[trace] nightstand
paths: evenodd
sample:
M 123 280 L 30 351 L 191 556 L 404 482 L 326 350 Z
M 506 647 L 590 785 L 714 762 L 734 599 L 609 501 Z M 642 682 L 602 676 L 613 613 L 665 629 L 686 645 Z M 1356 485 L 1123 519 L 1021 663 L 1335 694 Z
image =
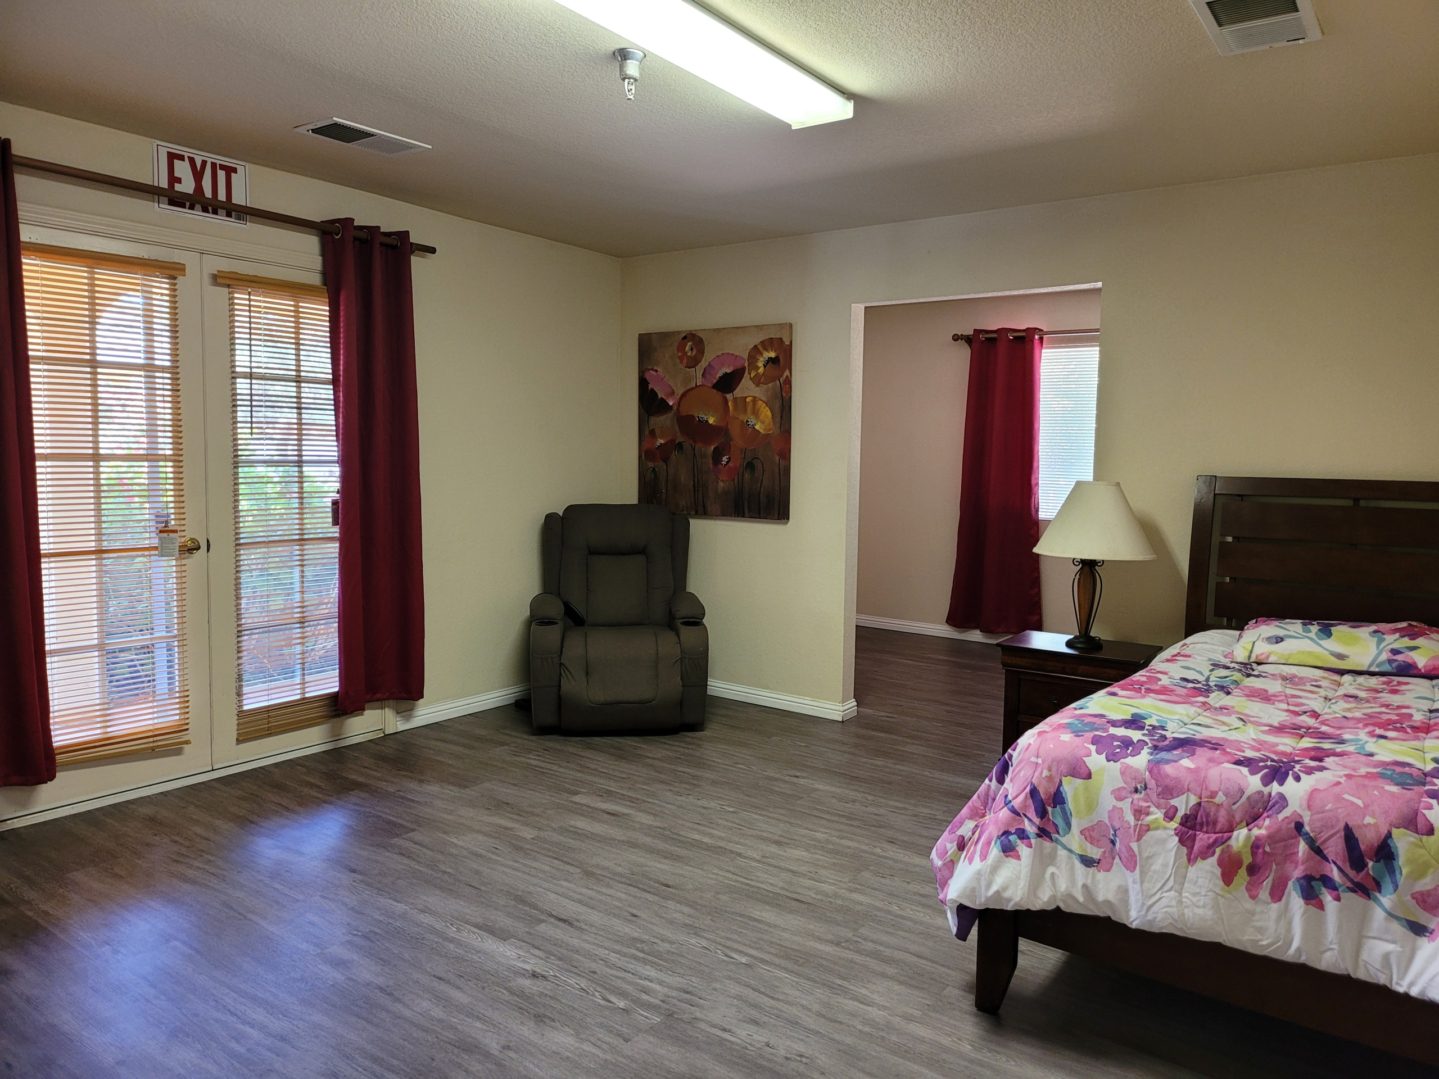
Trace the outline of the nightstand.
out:
M 1007 750 L 1022 733 L 1070 704 L 1143 669 L 1162 649 L 1156 645 L 1106 640 L 1098 651 L 1077 651 L 1066 646 L 1066 634 L 1027 631 L 1000 641 L 1001 661 L 1005 676 L 1005 696 L 1002 750 Z

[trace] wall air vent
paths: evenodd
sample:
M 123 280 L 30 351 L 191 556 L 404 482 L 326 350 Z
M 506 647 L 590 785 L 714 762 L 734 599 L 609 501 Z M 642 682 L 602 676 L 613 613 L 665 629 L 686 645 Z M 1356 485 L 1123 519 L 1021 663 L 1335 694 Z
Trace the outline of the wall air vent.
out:
M 430 145 L 338 118 L 330 118 L 297 126 L 295 130 L 311 134 L 378 153 L 391 156 L 432 149 Z
M 1227 55 L 1313 41 L 1322 36 L 1312 5 L 1312 0 L 1189 0 L 1220 53 Z

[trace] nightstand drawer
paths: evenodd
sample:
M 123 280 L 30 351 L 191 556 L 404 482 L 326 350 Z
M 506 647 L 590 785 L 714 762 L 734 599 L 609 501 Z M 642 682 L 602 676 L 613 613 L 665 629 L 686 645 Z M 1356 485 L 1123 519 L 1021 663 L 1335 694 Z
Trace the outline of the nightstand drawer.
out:
M 1048 677 L 1026 673 L 1019 681 L 1018 694 L 1018 710 L 1021 714 L 1047 717 L 1080 699 L 1103 689 L 1106 684 L 1102 682 Z
M 1071 649 L 1062 634 L 1028 631 L 1000 642 L 1001 663 L 1005 673 L 1005 705 L 1001 748 L 1007 749 L 1022 733 L 1070 705 L 1138 672 L 1160 651 L 1158 646 L 1106 640 L 1101 651 L 1087 652 Z

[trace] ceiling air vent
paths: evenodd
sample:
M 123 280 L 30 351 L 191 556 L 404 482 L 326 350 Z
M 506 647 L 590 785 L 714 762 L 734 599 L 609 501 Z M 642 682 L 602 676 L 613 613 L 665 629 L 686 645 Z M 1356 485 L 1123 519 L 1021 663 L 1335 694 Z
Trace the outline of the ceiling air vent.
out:
M 1189 0 L 1222 56 L 1317 40 L 1322 35 L 1312 7 L 1312 0 Z
M 367 126 L 336 118 L 331 118 L 297 126 L 296 130 L 389 156 L 432 149 L 430 145 L 384 132 Z

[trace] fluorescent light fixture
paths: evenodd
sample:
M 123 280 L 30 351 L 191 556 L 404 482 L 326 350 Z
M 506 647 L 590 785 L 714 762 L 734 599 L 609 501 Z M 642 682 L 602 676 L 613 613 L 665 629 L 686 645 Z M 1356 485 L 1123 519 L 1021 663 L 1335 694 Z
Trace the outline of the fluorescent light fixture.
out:
M 853 100 L 689 0 L 556 0 L 561 4 L 639 47 L 660 56 L 725 91 L 799 128 L 847 119 L 853 116 Z

